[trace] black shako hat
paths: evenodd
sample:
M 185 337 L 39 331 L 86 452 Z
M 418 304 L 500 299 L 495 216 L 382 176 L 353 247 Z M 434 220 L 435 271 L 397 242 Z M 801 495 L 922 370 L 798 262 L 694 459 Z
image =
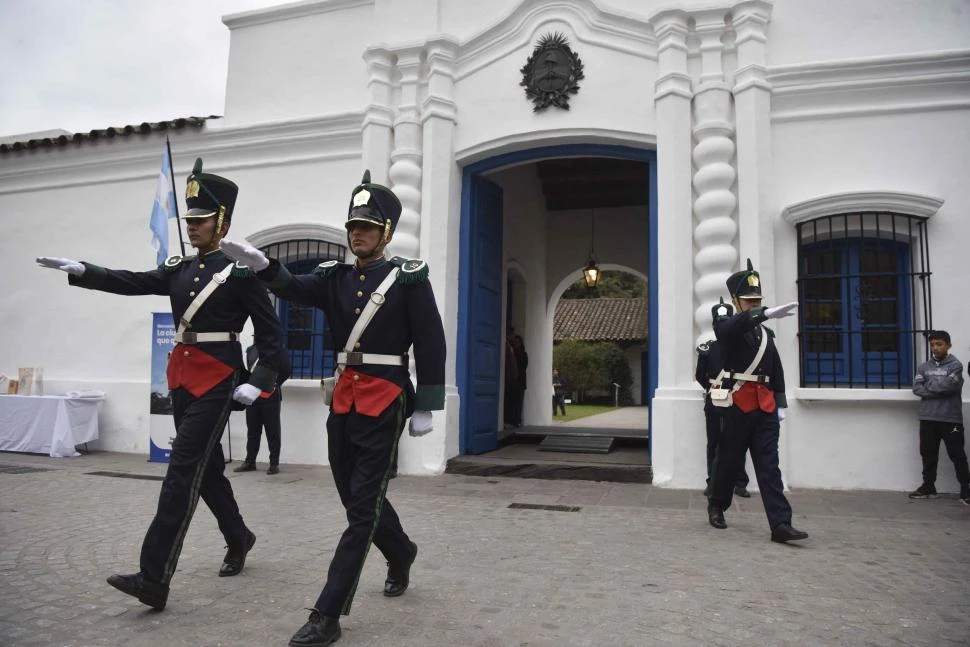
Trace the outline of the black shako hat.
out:
M 230 220 L 238 193 L 238 186 L 233 182 L 221 176 L 202 172 L 202 158 L 197 158 L 191 174 L 188 176 L 185 195 L 187 210 L 183 218 L 203 218 L 215 215 L 222 215 L 224 220 Z
M 712 321 L 716 323 L 720 319 L 726 317 L 731 317 L 734 313 L 734 309 L 732 305 L 725 302 L 723 297 L 720 297 L 719 303 L 713 306 L 711 310 L 712 316 Z
M 755 271 L 749 258 L 747 261 L 747 269 L 736 272 L 729 277 L 726 281 L 726 286 L 731 296 L 738 299 L 762 299 L 760 277 L 757 271 Z
M 349 229 L 353 222 L 367 222 L 384 228 L 386 236 L 393 232 L 402 212 L 402 204 L 396 195 L 387 187 L 370 182 L 370 171 L 366 169 L 360 184 L 353 190 L 349 207 L 347 220 L 344 226 Z

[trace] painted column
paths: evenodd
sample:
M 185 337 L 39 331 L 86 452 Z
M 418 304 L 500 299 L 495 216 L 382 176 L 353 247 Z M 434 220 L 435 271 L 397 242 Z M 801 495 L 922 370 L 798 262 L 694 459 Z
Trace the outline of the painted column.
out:
M 725 82 L 721 63 L 723 51 L 721 40 L 725 30 L 725 10 L 711 10 L 694 14 L 696 34 L 699 40 L 701 67 L 700 82 L 696 90 L 693 103 L 695 144 L 692 155 L 695 167 L 693 185 L 697 196 L 694 202 L 695 227 L 694 232 L 696 280 L 694 284 L 695 303 L 694 322 L 698 334 L 694 346 L 713 337 L 711 310 L 723 294 L 728 302 L 725 281 L 737 266 L 738 254 L 733 244 L 737 233 L 737 227 L 734 217 L 737 201 L 733 189 L 737 175 L 733 165 L 735 149 L 733 138 L 732 99 L 729 85 Z
M 388 247 L 390 254 L 408 257 L 419 257 L 420 247 L 419 239 L 420 227 L 422 164 L 422 139 L 418 100 L 418 83 L 423 47 L 416 46 L 397 50 L 397 68 L 400 74 L 400 95 L 397 113 L 393 123 L 394 131 L 394 148 L 390 156 L 391 164 L 389 171 L 390 186 L 402 203 L 403 209 L 392 240 Z
M 461 211 L 451 207 L 459 198 L 461 175 L 453 159 L 457 112 L 454 96 L 455 61 L 459 50 L 458 42 L 445 36 L 426 42 L 425 50 L 424 99 L 421 106 L 422 160 L 420 213 L 420 254 L 429 264 L 438 307 L 441 313 L 449 356 L 454 356 L 457 345 L 458 281 L 449 279 L 458 276 L 460 243 L 459 236 Z M 435 444 L 421 452 L 421 465 L 416 468 L 421 473 L 443 473 L 448 457 L 459 454 L 459 411 L 455 360 L 446 363 L 445 386 L 445 411 L 435 414 L 435 435 L 441 431 L 443 442 Z
M 656 240 L 652 246 L 657 254 L 658 276 L 649 276 L 657 292 L 656 329 L 651 328 L 648 334 L 656 336 L 658 371 L 658 380 L 651 408 L 651 457 L 654 485 L 676 486 L 677 481 L 687 482 L 689 477 L 679 476 L 686 470 L 675 469 L 691 446 L 697 445 L 703 451 L 703 420 L 698 402 L 696 387 L 692 387 L 694 358 L 692 315 L 692 300 L 685 298 L 685 287 L 691 284 L 693 274 L 691 263 L 692 234 L 691 141 L 691 107 L 692 89 L 687 64 L 688 13 L 678 10 L 660 12 L 651 19 L 658 42 L 658 72 L 655 87 L 655 105 L 657 140 L 657 185 L 659 220 Z M 701 429 L 697 438 L 682 432 L 695 427 Z
M 739 209 L 739 248 L 744 256 L 749 256 L 762 277 L 762 291 L 765 303 L 770 305 L 797 300 L 797 290 L 794 284 L 778 286 L 774 249 L 776 223 L 793 236 L 790 227 L 772 214 L 769 200 L 771 183 L 771 86 L 767 79 L 766 53 L 767 29 L 771 14 L 772 5 L 762 0 L 751 0 L 735 5 L 732 11 L 732 22 L 736 35 L 737 66 L 734 89 L 737 131 L 737 156 Z M 783 423 L 779 444 L 779 459 L 784 481 L 798 480 L 798 474 L 791 474 L 790 439 L 800 432 L 798 404 L 792 394 L 798 382 L 797 318 L 788 318 L 771 323 L 776 335 L 775 342 L 787 372 L 786 386 L 790 405 L 794 406 L 792 419 Z M 795 264 L 794 257 L 783 262 Z
M 391 107 L 392 92 L 391 75 L 393 68 L 393 55 L 384 48 L 369 48 L 363 53 L 368 75 L 367 90 L 367 104 L 362 125 L 362 154 L 363 168 L 370 169 L 372 181 L 381 184 L 387 184 L 390 159 L 391 154 L 393 114 Z
M 750 257 L 756 269 L 767 279 L 762 286 L 766 304 L 775 304 L 779 293 L 775 279 L 773 219 L 769 209 L 768 199 L 771 182 L 771 159 L 770 112 L 771 86 L 767 79 L 766 54 L 767 28 L 771 13 L 771 5 L 761 0 L 752 0 L 736 5 L 733 10 L 733 25 L 736 35 L 737 67 L 733 91 L 735 102 L 737 133 L 737 167 L 740 178 L 737 189 L 740 214 L 739 248 L 744 256 Z M 794 299 L 795 291 L 793 285 L 781 299 L 786 302 Z

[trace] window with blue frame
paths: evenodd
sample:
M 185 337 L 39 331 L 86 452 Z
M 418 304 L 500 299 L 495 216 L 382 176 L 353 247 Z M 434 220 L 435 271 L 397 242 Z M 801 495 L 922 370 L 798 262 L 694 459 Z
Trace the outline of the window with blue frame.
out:
M 827 216 L 798 224 L 798 288 L 800 307 L 800 332 L 801 386 L 810 387 L 877 388 L 903 388 L 910 387 L 915 370 L 914 349 L 924 342 L 924 333 L 932 328 L 930 313 L 930 271 L 924 218 L 892 213 L 856 213 Z
M 284 347 L 288 353 L 292 366 L 292 377 L 299 379 L 318 379 L 331 376 L 336 368 L 336 357 L 329 326 L 322 310 L 309 306 L 305 306 L 274 297 L 277 311 L 283 328 L 284 338 Z M 310 273 L 319 263 L 329 260 L 344 261 L 346 254 L 346 246 L 320 240 L 301 239 L 275 243 L 261 248 L 267 255 L 278 260 L 293 274 Z

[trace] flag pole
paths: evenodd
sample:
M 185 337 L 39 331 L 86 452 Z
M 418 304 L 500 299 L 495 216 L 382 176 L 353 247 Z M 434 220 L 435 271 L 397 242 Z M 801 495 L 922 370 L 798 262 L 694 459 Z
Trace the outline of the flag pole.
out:
M 169 137 L 166 135 L 166 144 L 170 171 L 171 171 L 170 177 L 171 179 L 174 202 L 173 206 L 175 211 L 181 252 L 181 256 L 185 256 L 185 249 L 178 212 L 178 193 L 176 189 L 174 177 L 174 168 Z

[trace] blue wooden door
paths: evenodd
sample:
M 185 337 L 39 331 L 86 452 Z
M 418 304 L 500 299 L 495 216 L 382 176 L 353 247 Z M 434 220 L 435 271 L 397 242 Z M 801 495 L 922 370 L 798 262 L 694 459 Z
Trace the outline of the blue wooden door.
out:
M 482 178 L 472 177 L 472 207 L 474 212 L 467 221 L 470 228 L 468 270 L 468 324 L 467 372 L 462 407 L 465 445 L 463 453 L 478 454 L 494 450 L 497 446 L 500 375 L 502 320 L 501 322 L 502 300 L 503 195 L 501 187 Z

